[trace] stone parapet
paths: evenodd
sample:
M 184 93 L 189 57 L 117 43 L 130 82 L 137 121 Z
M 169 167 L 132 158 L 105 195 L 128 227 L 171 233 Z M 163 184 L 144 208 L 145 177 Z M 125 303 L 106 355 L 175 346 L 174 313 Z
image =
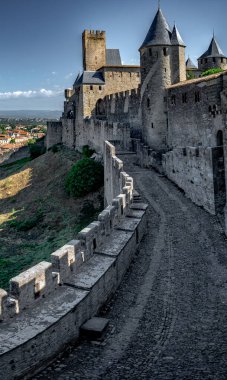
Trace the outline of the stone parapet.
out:
M 98 215 L 98 221 L 93 222 L 78 234 L 78 240 L 73 240 L 51 254 L 51 262 L 42 262 L 13 278 L 10 282 L 10 289 L 8 293 L 0 288 L 0 372 L 4 380 L 9 380 L 23 376 L 29 372 L 34 374 L 37 368 L 46 363 L 71 341 L 79 336 L 80 326 L 96 313 L 118 287 L 147 228 L 146 215 L 147 204 L 133 204 L 133 179 L 123 169 L 123 162 L 116 157 L 114 147 L 106 140 L 105 145 L 105 151 L 109 158 L 108 173 L 112 172 L 112 191 L 109 187 L 110 194 L 108 206 Z

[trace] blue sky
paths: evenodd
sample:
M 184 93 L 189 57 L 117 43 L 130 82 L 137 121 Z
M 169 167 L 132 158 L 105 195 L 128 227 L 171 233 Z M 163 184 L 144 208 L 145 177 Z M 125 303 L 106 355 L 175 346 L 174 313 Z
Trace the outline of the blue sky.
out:
M 70 87 L 82 65 L 81 42 L 81 34 L 84 29 L 98 29 L 107 31 L 107 48 L 120 48 L 122 59 L 125 64 L 139 64 L 139 55 L 138 50 L 150 26 L 156 12 L 158 1 L 146 0 L 7 0 L 0 0 L 0 23 L 1 27 L 0 40 L 0 110 L 35 109 L 62 109 L 64 100 L 63 95 L 64 88 Z M 226 26 L 227 0 L 205 0 L 193 0 L 189 2 L 184 0 L 161 0 L 161 8 L 171 27 L 175 21 L 184 41 L 187 46 L 186 55 L 190 54 L 193 61 L 206 50 L 212 37 L 213 29 L 223 51 L 227 55 L 227 41 Z

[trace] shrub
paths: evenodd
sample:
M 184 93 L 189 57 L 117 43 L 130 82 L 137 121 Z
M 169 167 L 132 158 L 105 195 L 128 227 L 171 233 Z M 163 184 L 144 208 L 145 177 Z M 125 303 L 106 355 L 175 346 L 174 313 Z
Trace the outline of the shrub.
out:
M 96 150 L 91 149 L 88 145 L 84 145 L 86 146 L 83 146 L 82 150 L 82 154 L 83 158 L 90 158 L 93 154 L 95 151 Z
M 27 220 L 21 221 L 13 220 L 8 222 L 8 223 L 11 228 L 15 228 L 18 231 L 28 231 L 37 226 L 37 225 L 43 218 L 43 213 L 41 212 L 37 212 L 37 215 Z
M 60 149 L 59 145 L 57 144 L 56 144 L 52 146 L 51 149 L 53 153 L 57 153 Z
M 104 171 L 103 166 L 99 163 L 94 161 L 89 158 L 85 158 L 80 160 L 72 167 L 67 176 L 65 184 L 66 190 L 68 194 L 77 198 L 85 195 L 89 193 L 97 190 L 103 185 L 104 181 Z
M 191 71 L 188 71 L 187 74 L 187 80 L 195 79 L 196 78 L 195 74 Z
M 212 68 L 214 69 L 210 69 L 205 71 L 201 74 L 201 77 L 203 77 L 214 74 L 219 73 L 224 71 L 223 69 L 219 68 Z

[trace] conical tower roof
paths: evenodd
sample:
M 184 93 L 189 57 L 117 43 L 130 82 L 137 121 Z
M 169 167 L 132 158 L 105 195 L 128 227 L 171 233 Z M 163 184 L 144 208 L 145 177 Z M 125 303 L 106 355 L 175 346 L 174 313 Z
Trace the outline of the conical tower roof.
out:
M 194 64 L 190 58 L 189 56 L 186 62 L 186 69 L 188 70 L 192 69 L 190 70 L 197 69 L 198 69 L 195 64 Z
M 175 24 L 172 32 L 171 41 L 172 46 L 173 45 L 177 45 L 186 47 L 185 46 L 185 45 L 176 26 Z
M 225 56 L 219 45 L 214 36 L 213 37 L 210 44 L 208 49 L 199 59 L 211 57 L 225 57 Z
M 163 45 L 171 45 L 171 40 L 170 42 L 171 36 L 171 31 L 169 26 L 160 8 L 159 8 L 154 19 L 145 39 L 141 47 L 142 48 L 146 46 Z

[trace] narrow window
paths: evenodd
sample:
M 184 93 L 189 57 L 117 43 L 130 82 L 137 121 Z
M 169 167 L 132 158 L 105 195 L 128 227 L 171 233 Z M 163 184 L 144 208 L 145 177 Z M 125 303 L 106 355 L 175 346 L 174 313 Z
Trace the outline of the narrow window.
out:
M 163 52 L 164 56 L 167 56 L 167 48 L 163 48 Z
M 149 48 L 149 56 L 152 56 L 152 50 L 153 49 Z
M 213 58 L 213 63 L 217 62 L 216 61 L 216 58 L 214 56 Z
M 195 103 L 200 102 L 201 98 L 200 100 L 200 93 L 201 92 L 197 91 L 195 93 Z
M 97 248 L 96 239 L 93 239 L 93 250 L 95 250 Z
M 154 123 L 152 121 L 152 130 L 154 127 Z
M 93 90 L 93 86 L 91 84 L 90 89 L 92 92 Z
M 223 133 L 220 129 L 217 134 L 217 146 L 223 146 Z
M 221 57 L 221 63 L 225 62 L 224 61 L 223 57 L 222 59 Z
M 177 96 L 173 95 L 171 97 L 171 103 L 172 105 L 176 105 L 176 97 Z
M 208 59 L 206 57 L 205 62 L 206 63 L 208 63 Z
M 187 103 L 187 93 L 183 93 L 182 96 L 182 101 L 183 103 Z
M 147 108 L 150 108 L 150 100 L 151 99 L 147 98 Z
M 102 86 L 99 86 L 99 91 L 103 90 L 102 89 Z

